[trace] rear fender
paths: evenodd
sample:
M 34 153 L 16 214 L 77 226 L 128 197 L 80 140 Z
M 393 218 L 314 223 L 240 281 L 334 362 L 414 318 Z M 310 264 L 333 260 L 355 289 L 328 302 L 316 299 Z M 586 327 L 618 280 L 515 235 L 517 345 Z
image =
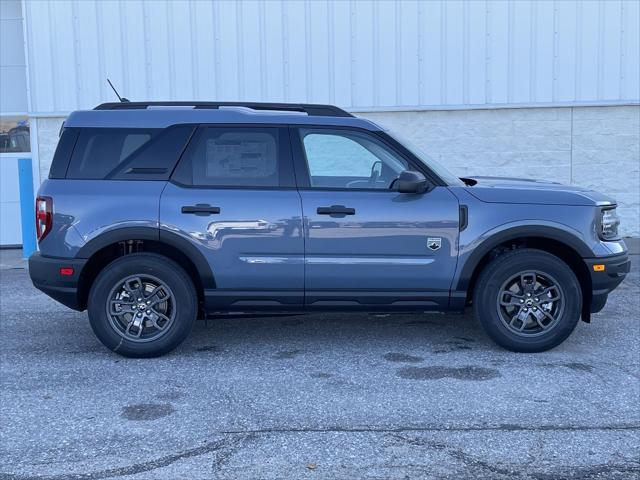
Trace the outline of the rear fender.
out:
M 128 227 L 108 231 L 96 237 L 84 245 L 78 252 L 76 258 L 90 259 L 95 254 L 104 248 L 117 243 L 132 240 L 149 240 L 166 244 L 177 249 L 189 258 L 196 268 L 204 289 L 215 288 L 215 282 L 211 268 L 203 255 L 190 241 L 175 233 L 156 228 L 144 227 Z

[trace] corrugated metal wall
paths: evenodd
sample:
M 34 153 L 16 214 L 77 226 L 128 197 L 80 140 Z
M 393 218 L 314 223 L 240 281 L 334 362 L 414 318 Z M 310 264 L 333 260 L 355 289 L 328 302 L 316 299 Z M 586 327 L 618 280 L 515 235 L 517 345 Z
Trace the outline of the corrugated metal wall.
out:
M 598 102 L 603 103 L 638 102 L 640 98 L 640 59 L 639 1 L 445 1 L 441 2 L 393 1 L 216 1 L 59 1 L 46 3 L 27 0 L 24 5 L 27 24 L 31 113 L 66 112 L 114 99 L 106 81 L 107 76 L 131 99 L 187 99 L 326 102 L 361 111 L 393 108 L 564 104 Z
M 27 103 L 26 70 L 24 48 L 23 20 L 20 0 L 1 0 L 0 5 L 0 110 L 4 113 L 25 113 L 28 109 Z

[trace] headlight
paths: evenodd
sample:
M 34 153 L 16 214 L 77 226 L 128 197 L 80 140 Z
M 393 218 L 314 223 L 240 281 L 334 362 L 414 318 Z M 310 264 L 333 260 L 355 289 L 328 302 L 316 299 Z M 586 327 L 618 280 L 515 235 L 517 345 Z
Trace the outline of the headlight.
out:
M 600 218 L 598 232 L 601 239 L 606 240 L 613 240 L 618 238 L 618 228 L 620 221 L 615 208 L 602 209 L 600 213 Z

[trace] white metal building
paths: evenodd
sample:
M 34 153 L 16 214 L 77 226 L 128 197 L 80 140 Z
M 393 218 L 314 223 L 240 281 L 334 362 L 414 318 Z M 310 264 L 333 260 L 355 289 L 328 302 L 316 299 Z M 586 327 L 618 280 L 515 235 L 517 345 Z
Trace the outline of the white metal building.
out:
M 333 103 L 373 119 L 392 129 L 398 129 L 455 171 L 465 173 L 539 177 L 596 188 L 619 199 L 625 234 L 640 235 L 640 1 L 625 1 L 325 1 L 233 1 L 63 0 L 59 1 L 1 0 L 0 135 L 28 120 L 31 130 L 30 144 L 36 183 L 46 178 L 61 122 L 69 112 L 116 99 L 105 79 L 110 78 L 123 95 L 133 100 L 229 100 Z M 15 157 L 25 153 L 0 153 L 2 184 L 0 244 L 21 243 L 12 214 L 16 205 Z

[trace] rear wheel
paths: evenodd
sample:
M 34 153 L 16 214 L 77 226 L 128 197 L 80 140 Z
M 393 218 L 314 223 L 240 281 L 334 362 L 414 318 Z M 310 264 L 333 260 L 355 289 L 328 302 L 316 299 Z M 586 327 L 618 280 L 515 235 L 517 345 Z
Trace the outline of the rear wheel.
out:
M 563 342 L 575 328 L 580 317 L 582 301 L 582 294 L 579 282 L 571 269 L 559 258 L 544 251 L 529 249 L 519 249 L 500 256 L 487 265 L 480 275 L 474 291 L 473 301 L 475 314 L 489 336 L 497 343 L 507 349 L 520 352 L 536 352 L 548 350 Z
M 197 295 L 191 279 L 182 268 L 170 259 L 156 254 L 141 253 L 120 257 L 109 264 L 97 277 L 90 291 L 88 301 L 88 314 L 93 331 L 103 344 L 113 351 L 128 357 L 149 357 L 162 355 L 176 348 L 189 334 L 197 313 Z

